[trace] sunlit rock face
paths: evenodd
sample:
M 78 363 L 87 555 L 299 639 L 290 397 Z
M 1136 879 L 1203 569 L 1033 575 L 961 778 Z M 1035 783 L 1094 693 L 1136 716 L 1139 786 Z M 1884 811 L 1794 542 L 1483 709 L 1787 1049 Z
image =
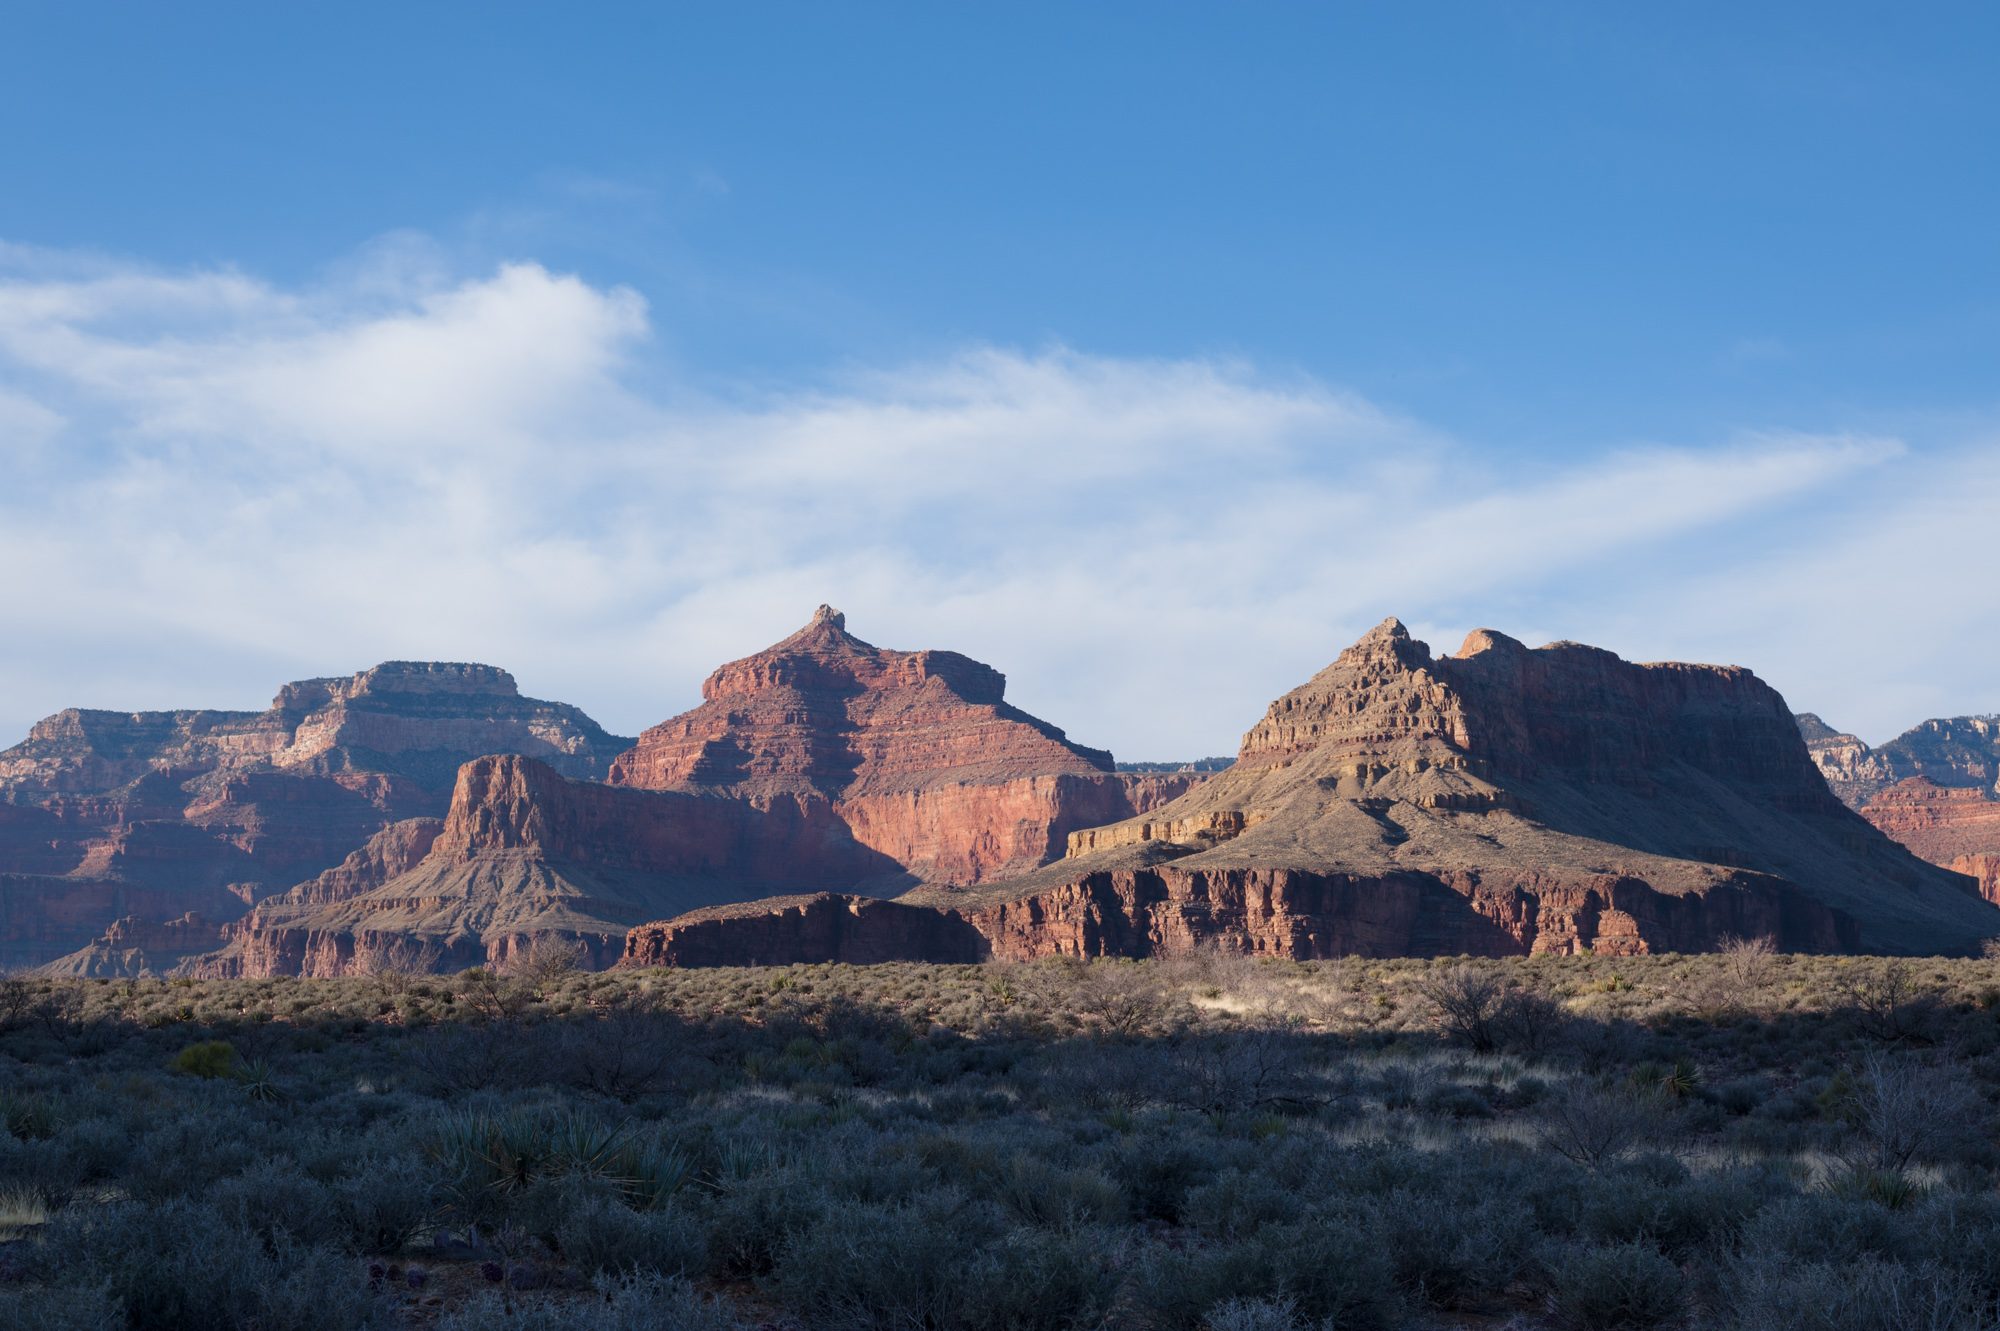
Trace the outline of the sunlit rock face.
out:
M 195 929 L 215 931 L 245 913 L 251 902 L 333 868 L 393 822 L 445 814 L 458 768 L 469 759 L 494 752 L 529 753 L 576 777 L 601 777 L 627 741 L 610 735 L 574 707 L 523 697 L 508 673 L 486 665 L 393 661 L 352 676 L 289 683 L 264 712 L 188 711 L 130 713 L 72 709 L 38 722 L 26 740 L 0 756 L 0 965 L 35 966 L 102 941 L 109 953 L 164 957 L 185 951 Z M 201 924 L 180 927 L 176 947 L 115 946 L 105 933 L 117 922 L 124 938 L 163 939 L 151 926 L 183 921 L 191 915 Z
M 1928 861 L 1973 878 L 1986 900 L 2000 902 L 2000 717 L 1970 716 L 1926 721 L 1876 749 L 1851 735 L 1837 732 L 1809 713 L 1797 718 L 1815 762 L 1836 794 L 1876 827 Z
M 651 728 L 611 768 L 612 785 L 731 796 L 763 806 L 778 798 L 822 802 L 857 841 L 900 865 L 908 881 L 975 884 L 1032 869 L 1062 854 L 1068 832 L 1125 817 L 1179 794 L 1200 779 L 1199 773 L 1117 773 L 1108 753 L 1075 744 L 1063 731 L 1006 703 L 1001 672 L 951 651 L 889 651 L 848 633 L 844 615 L 823 605 L 803 629 L 760 653 L 720 667 L 703 683 L 703 705 Z
M 1116 773 L 1107 754 L 1070 743 L 1061 731 L 1006 704 L 1000 672 L 953 652 L 880 650 L 847 632 L 842 615 L 823 606 L 798 634 L 711 674 L 700 707 L 650 729 L 611 764 L 606 784 L 577 781 L 530 757 L 479 759 L 460 768 L 449 811 L 422 855 L 407 864 L 383 854 L 291 890 L 230 927 L 229 947 L 195 967 L 208 974 L 347 973 L 398 943 L 420 943 L 440 967 L 495 962 L 543 942 L 573 947 L 592 965 L 622 957 L 633 924 L 751 899 L 839 890 L 862 900 L 890 896 L 922 883 L 975 884 L 1058 859 L 1072 830 L 1133 815 L 1183 793 L 1204 776 L 1191 771 Z M 842 939 L 842 955 L 866 955 L 918 911 L 861 909 L 834 917 L 817 906 L 790 924 Z
M 1960 878 L 1914 857 L 1834 798 L 1783 699 L 1746 669 L 1632 662 L 1570 642 L 1532 649 L 1495 631 L 1475 631 L 1455 655 L 1437 656 L 1392 619 L 1377 627 L 1306 684 L 1278 699 L 1245 737 L 1235 764 L 1180 796 L 1126 820 L 1071 833 L 1063 860 L 1024 874 L 972 885 L 927 885 L 899 898 L 970 924 L 988 956 L 1151 955 L 1208 946 L 1291 957 L 1592 952 L 1614 954 L 1704 950 L 1731 936 L 1769 936 L 1785 949 L 1966 952 L 2000 931 L 2000 913 Z M 701 956 L 728 955 L 723 932 L 768 940 L 773 926 L 745 906 L 703 926 Z

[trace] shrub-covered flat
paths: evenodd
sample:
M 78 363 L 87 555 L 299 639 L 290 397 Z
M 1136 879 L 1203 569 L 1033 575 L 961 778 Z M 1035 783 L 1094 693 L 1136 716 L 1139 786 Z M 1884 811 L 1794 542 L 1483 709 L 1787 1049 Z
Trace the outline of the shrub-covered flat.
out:
M 1209 956 L 1177 961 L 581 973 L 552 958 L 508 974 L 198 982 L 0 982 L 0 1328 L 259 1328 L 1156 1328 L 1631 1327 L 1962 1329 L 2000 1326 L 1999 962 L 1779 957 L 1747 945 L 1716 956 L 1298 964 Z

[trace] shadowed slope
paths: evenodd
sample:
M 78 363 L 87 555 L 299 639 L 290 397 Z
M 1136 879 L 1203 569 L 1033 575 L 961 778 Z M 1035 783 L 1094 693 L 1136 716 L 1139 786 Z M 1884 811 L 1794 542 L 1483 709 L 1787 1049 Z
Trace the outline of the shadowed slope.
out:
M 346 677 L 288 683 L 264 712 L 193 711 L 134 713 L 70 709 L 38 723 L 24 742 L 0 753 L 0 964 L 34 965 L 83 947 L 95 968 L 113 966 L 112 957 L 171 957 L 180 947 L 138 947 L 131 939 L 192 938 L 189 912 L 210 923 L 233 920 L 256 899 L 329 869 L 391 822 L 444 813 L 457 768 L 469 758 L 492 752 L 535 753 L 572 776 L 601 775 L 624 742 L 571 706 L 523 697 L 505 670 L 461 663 L 391 662 Z
M 978 928 L 995 956 L 1168 952 L 1207 943 L 1288 955 L 1700 951 L 1727 935 L 1767 935 L 1796 950 L 1966 951 L 2000 930 L 2000 912 L 1978 899 L 1966 881 L 1918 861 L 1840 805 L 1817 775 L 1784 700 L 1745 669 L 1631 662 L 1568 642 L 1534 650 L 1495 632 L 1475 631 L 1456 656 L 1438 658 L 1390 619 L 1268 710 L 1228 770 L 1144 816 L 1071 834 L 1065 860 L 1017 878 L 968 888 L 925 886 L 900 900 L 955 911 Z

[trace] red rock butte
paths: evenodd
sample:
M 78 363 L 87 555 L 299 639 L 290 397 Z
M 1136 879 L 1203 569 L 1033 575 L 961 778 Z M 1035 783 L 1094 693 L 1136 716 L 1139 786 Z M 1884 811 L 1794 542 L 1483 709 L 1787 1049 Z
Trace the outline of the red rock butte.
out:
M 841 614 L 823 605 L 804 628 L 766 650 L 719 668 L 705 681 L 701 706 L 649 729 L 611 764 L 607 784 L 573 781 L 528 758 L 482 758 L 461 768 L 448 814 L 438 826 L 400 825 L 335 870 L 269 899 L 228 929 L 228 947 L 191 965 L 204 975 L 342 974 L 400 939 L 426 943 L 446 966 L 501 960 L 545 938 L 580 947 L 593 964 L 617 960 L 632 925 L 664 915 L 834 888 L 866 898 L 887 897 L 927 882 L 968 886 L 1034 869 L 1060 856 L 1072 830 L 1131 816 L 1185 791 L 1202 777 L 1194 772 L 1118 774 L 1108 754 L 1071 743 L 1061 730 L 1006 704 L 1001 673 L 955 652 L 882 650 L 848 633 Z M 906 907 L 828 911 L 823 904 L 797 913 L 795 925 L 860 956 L 924 911 Z M 966 959 L 965 930 L 942 926 L 927 933 L 929 952 Z
M 2000 931 L 2000 914 L 1962 879 L 1918 860 L 1842 806 L 1819 776 L 1784 699 L 1745 669 L 1627 662 L 1603 650 L 1565 642 L 1533 650 L 1498 632 L 1475 631 L 1456 655 L 1438 658 L 1391 618 L 1304 685 L 1276 701 L 1245 737 L 1235 766 L 1145 814 L 1070 835 L 1064 860 L 1023 875 L 975 885 L 928 885 L 899 899 L 957 915 L 980 933 L 989 956 L 1150 955 L 1207 945 L 1294 957 L 1706 950 L 1727 936 L 1769 936 L 1790 950 L 1968 951 Z M 730 927 L 769 951 L 780 946 L 770 923 L 741 905 L 688 936 L 687 961 L 727 956 Z M 682 961 L 681 924 L 668 920 L 633 932 L 626 949 L 630 964 Z
M 649 729 L 610 766 L 610 784 L 744 799 L 763 809 L 781 800 L 826 806 L 859 843 L 899 865 L 912 881 L 974 884 L 1027 871 L 1061 855 L 1069 832 L 1139 812 L 1187 788 L 1191 778 L 1181 774 L 1142 776 L 1116 773 L 1109 753 L 1072 743 L 1063 731 L 1004 702 L 1005 676 L 955 651 L 879 649 L 848 632 L 844 615 L 823 604 L 804 628 L 763 651 L 720 667 L 704 681 L 701 706 Z

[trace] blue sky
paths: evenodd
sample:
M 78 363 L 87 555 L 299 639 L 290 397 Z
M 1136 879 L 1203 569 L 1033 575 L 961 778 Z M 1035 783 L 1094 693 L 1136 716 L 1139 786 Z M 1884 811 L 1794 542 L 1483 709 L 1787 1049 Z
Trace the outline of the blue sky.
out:
M 0 732 L 62 705 L 256 704 L 280 679 L 413 655 L 478 656 L 630 730 L 686 705 L 706 668 L 793 628 L 823 598 L 889 645 L 960 647 L 1009 671 L 1021 703 L 1133 758 L 1229 750 L 1263 705 L 1386 612 L 1450 646 L 1470 626 L 1755 666 L 1796 702 L 1879 740 L 1928 714 L 1996 710 L 2000 206 L 1999 12 L 1990 6 L 1222 5 L 904 6 L 10 5 L 0 70 L 0 554 L 37 572 L 0 596 Z

